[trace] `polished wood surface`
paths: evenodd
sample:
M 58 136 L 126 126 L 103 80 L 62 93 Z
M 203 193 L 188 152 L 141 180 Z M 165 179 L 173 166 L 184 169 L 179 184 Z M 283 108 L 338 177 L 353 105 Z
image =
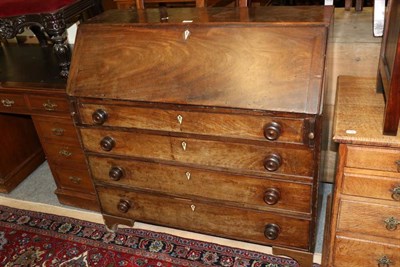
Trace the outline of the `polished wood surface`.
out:
M 323 266 L 335 267 L 344 266 L 362 267 L 367 266 L 391 266 L 399 261 L 399 241 L 398 218 L 400 218 L 400 179 L 398 137 L 386 136 L 381 133 L 381 122 L 380 117 L 383 113 L 384 103 L 380 95 L 375 92 L 375 79 L 356 77 L 339 77 L 337 103 L 335 117 L 335 130 L 334 137 L 335 141 L 340 143 L 339 150 L 339 156 L 332 208 L 331 219 L 327 234 L 329 238 L 324 241 L 328 255 L 324 257 Z
M 86 209 L 99 210 L 99 206 L 92 182 L 89 176 L 84 156 L 81 150 L 76 131 L 71 121 L 69 104 L 65 90 L 65 80 L 60 79 L 54 57 L 49 49 L 39 47 L 34 45 L 22 46 L 9 45 L 2 45 L 0 52 L 0 115 L 4 120 L 5 125 L 1 126 L 3 139 L 7 144 L 4 149 L 0 150 L 1 161 L 6 163 L 10 168 L 20 161 L 22 151 L 30 152 L 33 146 L 28 143 L 35 139 L 37 148 L 41 153 L 41 160 L 37 162 L 35 166 L 24 172 L 24 176 L 20 178 L 21 180 L 27 176 L 40 164 L 44 161 L 43 149 L 57 186 L 56 193 L 59 201 L 64 204 Z M 17 123 L 23 119 L 31 123 L 23 130 Z M 17 132 L 10 135 L 13 131 Z
M 325 72 L 325 54 L 332 8 L 327 7 L 293 8 L 272 8 L 167 9 L 168 22 L 160 24 L 160 11 L 147 9 L 140 12 L 111 11 L 79 27 L 67 92 L 71 97 L 75 121 L 91 171 L 105 221 L 109 228 L 115 228 L 115 224 L 130 224 L 136 220 L 274 246 L 275 250 L 297 259 L 302 267 L 310 265 L 314 248 L 321 152 L 322 113 Z M 181 20 L 194 20 L 188 24 Z
M 137 12 L 116 11 L 107 13 L 79 28 L 78 37 L 74 51 L 78 56 L 74 57 L 67 91 L 69 95 L 101 98 L 210 106 L 319 114 L 322 106 L 324 67 L 324 53 L 326 49 L 327 27 L 332 15 L 332 8 L 327 7 L 301 8 L 297 7 L 277 9 L 272 7 L 255 9 L 168 9 L 168 23 L 161 23 L 153 18 L 159 15 L 159 10 L 145 10 L 147 21 L 139 21 Z M 187 41 L 183 36 L 186 29 L 190 32 Z M 247 19 L 240 19 L 241 12 L 246 14 Z M 124 65 L 119 62 L 122 54 L 124 58 Z M 192 20 L 192 23 L 182 23 L 183 20 Z M 120 34 L 116 36 L 112 33 L 117 29 Z M 159 50 L 163 51 L 160 58 Z
M 5 193 L 10 192 L 21 182 L 45 160 L 43 151 L 34 127 L 32 120 L 29 116 L 25 116 L 0 113 L 0 127 L 1 131 L 0 146 L 0 192 Z

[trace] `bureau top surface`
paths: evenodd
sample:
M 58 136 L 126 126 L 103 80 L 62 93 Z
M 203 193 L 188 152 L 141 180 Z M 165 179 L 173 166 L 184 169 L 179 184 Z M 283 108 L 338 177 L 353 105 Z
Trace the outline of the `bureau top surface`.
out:
M 141 11 L 111 10 L 81 25 L 78 30 L 67 88 L 67 92 L 70 96 L 185 105 L 197 105 L 217 107 L 315 114 L 321 113 L 322 103 L 326 46 L 329 26 L 333 11 L 332 7 L 303 7 L 220 8 L 195 8 L 149 9 Z
M 391 147 L 400 147 L 400 136 L 390 136 L 382 134 L 385 104 L 383 94 L 376 92 L 376 79 L 372 78 L 345 76 L 339 76 L 338 81 L 338 88 L 336 101 L 334 127 L 334 134 L 333 138 L 336 142 L 352 144 Z

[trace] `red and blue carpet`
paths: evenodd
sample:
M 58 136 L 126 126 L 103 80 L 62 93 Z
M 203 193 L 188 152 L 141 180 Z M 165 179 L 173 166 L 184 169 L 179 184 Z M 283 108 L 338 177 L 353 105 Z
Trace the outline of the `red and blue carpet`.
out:
M 269 267 L 298 267 L 297 261 L 289 259 L 210 243 L 183 238 L 167 234 L 128 228 L 120 228 L 116 233 L 108 232 L 103 225 L 66 217 L 12 208 L 0 205 L 0 266 L 32 266 L 76 267 L 91 266 L 110 267 L 125 266 L 184 267 L 196 266 Z

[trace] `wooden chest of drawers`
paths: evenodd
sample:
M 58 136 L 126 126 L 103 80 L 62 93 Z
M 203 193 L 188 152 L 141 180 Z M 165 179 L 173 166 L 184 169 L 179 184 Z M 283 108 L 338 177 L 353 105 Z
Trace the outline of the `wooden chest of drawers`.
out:
M 300 251 L 308 253 L 313 251 L 316 216 L 325 69 L 325 54 L 332 8 L 324 7 L 295 8 L 281 7 L 251 8 L 173 9 L 167 10 L 168 18 L 160 18 L 159 10 L 148 9 L 139 13 L 128 11 L 108 11 L 79 28 L 67 91 L 71 97 L 76 113 L 75 119 L 99 198 L 104 218 L 109 226 L 120 223 L 131 224 L 136 220 Z
M 331 224 L 327 230 L 330 234 L 330 238 L 326 242 L 327 251 L 324 266 L 352 266 L 357 267 L 372 266 L 385 267 L 400 266 L 400 159 L 400 138 L 382 135 L 381 119 L 384 109 L 384 101 L 382 95 L 375 93 L 375 79 L 369 78 L 360 78 L 341 76 L 338 81 L 338 89 L 334 140 L 340 143 L 339 152 L 339 162 L 334 193 Z M 356 96 L 358 101 L 354 102 Z

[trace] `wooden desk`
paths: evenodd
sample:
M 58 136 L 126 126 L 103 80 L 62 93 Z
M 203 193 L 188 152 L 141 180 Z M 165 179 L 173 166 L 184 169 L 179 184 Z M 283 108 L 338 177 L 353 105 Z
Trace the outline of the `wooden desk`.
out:
M 58 63 L 50 49 L 46 49 L 35 46 L 10 46 L 3 46 L 0 52 L 0 122 L 2 143 L 0 166 L 0 176 L 4 181 L 0 190 L 8 192 L 27 176 L 40 164 L 44 161 L 43 149 L 57 185 L 56 195 L 61 203 L 87 209 L 98 210 L 98 204 L 76 133 L 70 115 L 69 105 L 65 91 L 65 81 L 59 76 L 58 69 L 53 67 Z M 20 169 L 19 175 L 10 175 Z M 15 163 L 15 158 L 20 159 Z
M 383 96 L 375 92 L 375 78 L 359 78 L 348 76 L 340 76 L 338 82 L 338 88 L 333 139 L 340 144 L 339 149 L 339 158 L 333 198 L 331 221 L 325 232 L 330 234 L 325 246 L 323 266 L 335 267 L 350 266 L 355 267 L 376 266 L 380 267 L 399 266 L 400 262 L 400 162 L 400 137 L 386 136 L 382 135 L 382 115 L 384 111 L 384 103 Z

